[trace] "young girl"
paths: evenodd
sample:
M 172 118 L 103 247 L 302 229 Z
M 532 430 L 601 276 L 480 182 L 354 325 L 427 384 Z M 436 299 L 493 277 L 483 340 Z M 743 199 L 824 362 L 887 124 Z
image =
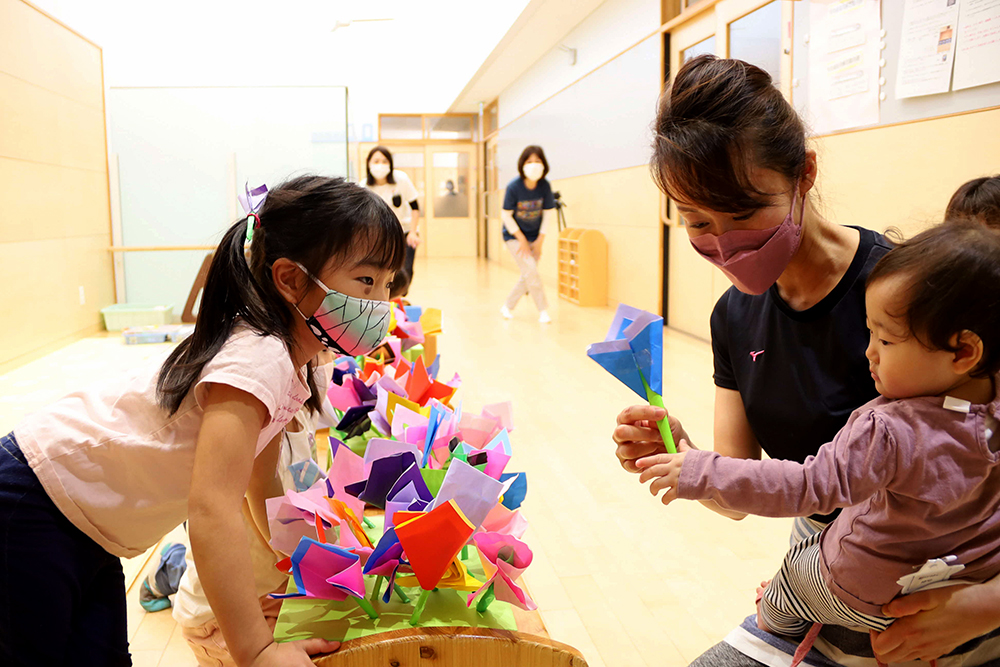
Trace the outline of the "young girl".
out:
M 383 146 L 376 146 L 369 151 L 366 160 L 366 174 L 365 185 L 390 205 L 406 235 L 406 256 L 403 270 L 398 272 L 392 288 L 404 297 L 407 293 L 413 277 L 416 248 L 420 245 L 419 227 L 420 213 L 417 191 L 406 172 L 394 170 L 393 157 L 389 149 Z
M 0 664 L 129 664 L 123 575 L 119 558 L 137 556 L 186 518 L 202 585 L 237 665 L 312 665 L 307 654 L 333 650 L 337 644 L 319 640 L 276 645 L 261 610 L 255 590 L 242 509 L 245 494 L 255 518 L 263 515 L 263 498 L 277 493 L 274 471 L 276 437 L 305 402 L 319 410 L 321 399 L 308 372 L 308 361 L 325 348 L 353 355 L 369 352 L 381 342 L 389 322 L 388 285 L 403 259 L 405 239 L 394 214 L 378 197 L 342 179 L 307 176 L 293 179 L 271 192 L 258 212 L 231 226 L 221 241 L 207 279 L 195 332 L 161 364 L 151 365 L 68 396 L 24 420 L 0 442 Z M 243 248 L 251 240 L 248 260 Z
M 801 636 L 811 622 L 883 630 L 894 620 L 882 615 L 882 607 L 902 592 L 900 578 L 912 574 L 930 559 L 955 556 L 964 581 L 983 582 L 1000 573 L 1000 431 L 1000 404 L 995 379 L 1000 367 L 1000 234 L 974 223 L 957 222 L 930 229 L 891 251 L 874 267 L 867 280 L 866 304 L 870 341 L 866 354 L 880 397 L 855 411 L 835 438 L 802 464 L 784 460 L 741 460 L 695 450 L 643 458 L 636 462 L 654 495 L 665 489 L 664 504 L 676 499 L 712 499 L 723 507 L 766 516 L 797 516 L 846 508 L 828 528 L 793 547 L 759 604 L 758 620 L 772 632 Z
M 521 272 L 521 278 L 510 293 L 501 310 L 503 317 L 509 319 L 513 317 L 512 311 L 525 294 L 530 294 L 539 312 L 539 323 L 550 323 L 551 319 L 547 311 L 547 301 L 538 268 L 545 235 L 555 209 L 555 200 L 550 184 L 545 178 L 550 169 L 541 146 L 532 145 L 525 148 L 518 160 L 519 177 L 512 180 L 507 186 L 501 216 L 504 224 L 503 237 Z

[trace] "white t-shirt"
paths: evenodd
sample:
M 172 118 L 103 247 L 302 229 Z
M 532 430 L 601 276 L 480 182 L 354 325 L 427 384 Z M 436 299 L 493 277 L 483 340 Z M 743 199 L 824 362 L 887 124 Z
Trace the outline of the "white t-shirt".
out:
M 393 170 L 392 174 L 395 184 L 387 183 L 380 185 L 366 185 L 367 181 L 361 183 L 377 194 L 393 209 L 405 232 L 409 233 L 411 229 L 411 211 L 410 202 L 418 200 L 418 193 L 411 180 L 405 172 Z M 398 206 L 394 205 L 396 201 L 400 202 Z
M 283 341 L 239 327 L 204 368 L 194 388 L 171 417 L 156 402 L 156 383 L 164 357 L 126 374 L 69 395 L 46 408 L 25 418 L 13 431 L 21 449 L 51 499 L 68 520 L 107 551 L 121 557 L 137 557 L 186 518 L 197 437 L 202 423 L 204 402 L 209 383 L 226 384 L 250 393 L 264 403 L 269 415 L 256 443 L 255 456 L 276 436 L 310 396 L 303 370 L 295 368 Z

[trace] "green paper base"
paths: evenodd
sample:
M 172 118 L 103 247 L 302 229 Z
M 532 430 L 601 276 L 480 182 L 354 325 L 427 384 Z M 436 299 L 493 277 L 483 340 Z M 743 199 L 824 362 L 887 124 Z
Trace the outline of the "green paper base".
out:
M 371 620 L 352 598 L 342 602 L 313 599 L 285 599 L 278 617 L 274 635 L 277 642 L 284 642 L 318 637 L 333 641 L 345 641 L 382 632 L 411 628 L 410 619 L 422 591 L 419 587 L 404 589 L 411 599 L 409 604 L 400 603 L 397 595 L 392 596 L 389 603 L 382 603 L 380 597 L 374 607 L 381 618 Z M 512 605 L 500 602 L 492 603 L 484 614 L 477 613 L 475 601 L 472 608 L 465 606 L 469 591 L 457 591 L 450 589 L 441 589 L 430 593 L 418 627 L 445 627 L 449 626 L 491 628 L 517 631 L 517 626 Z M 484 582 L 486 578 L 477 551 L 470 549 L 470 558 L 463 560 L 471 575 Z M 383 516 L 372 516 L 378 530 L 366 531 L 375 543 L 381 532 Z M 367 599 L 374 588 L 375 577 L 365 577 Z M 287 592 L 295 592 L 294 581 L 290 578 Z

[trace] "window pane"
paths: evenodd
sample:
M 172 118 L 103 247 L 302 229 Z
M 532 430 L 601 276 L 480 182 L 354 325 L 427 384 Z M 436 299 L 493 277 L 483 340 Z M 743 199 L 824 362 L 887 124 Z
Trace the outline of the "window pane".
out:
M 729 39 L 730 57 L 752 63 L 770 74 L 775 85 L 780 87 L 781 29 L 781 2 L 774 0 L 768 4 L 734 22 L 729 25 Z
M 421 116 L 386 116 L 384 115 L 380 117 L 380 126 L 379 135 L 381 140 L 418 140 L 423 139 L 422 120 Z
M 424 164 L 424 154 L 422 151 L 418 152 L 414 152 L 392 151 L 394 168 L 423 168 Z
M 467 116 L 427 116 L 429 131 L 428 139 L 443 140 L 473 140 L 471 118 Z
M 713 35 L 693 45 L 682 51 L 682 62 L 686 62 L 691 59 L 700 55 L 707 54 L 715 54 L 715 36 Z
M 433 200 L 434 218 L 464 218 L 470 215 L 468 184 L 470 160 L 467 152 L 434 152 L 432 160 L 434 178 L 433 185 Z

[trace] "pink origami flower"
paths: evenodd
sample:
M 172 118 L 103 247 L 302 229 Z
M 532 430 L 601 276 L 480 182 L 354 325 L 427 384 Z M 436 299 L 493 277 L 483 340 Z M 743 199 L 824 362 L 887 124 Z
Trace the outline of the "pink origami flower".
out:
M 478 595 L 492 586 L 496 598 L 528 611 L 534 610 L 538 607 L 516 582 L 531 563 L 533 558 L 533 553 L 525 543 L 512 536 L 495 533 L 479 533 L 474 536 L 473 540 L 479 552 L 485 573 L 489 578 L 481 588 L 468 596 L 467 606 L 471 606 L 472 602 Z
M 359 555 L 334 545 L 322 543 L 304 536 L 290 559 L 292 574 L 298 592 L 280 595 L 271 595 L 275 598 L 298 597 L 326 599 L 342 601 L 350 597 L 363 598 L 365 594 L 365 588 Z

